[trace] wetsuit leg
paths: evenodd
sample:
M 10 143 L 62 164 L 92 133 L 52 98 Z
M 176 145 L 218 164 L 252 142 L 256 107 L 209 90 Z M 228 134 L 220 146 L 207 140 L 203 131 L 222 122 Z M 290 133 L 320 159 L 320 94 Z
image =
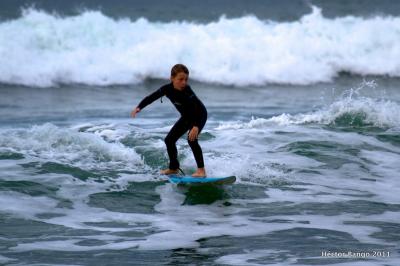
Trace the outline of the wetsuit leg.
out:
M 176 143 L 179 138 L 188 131 L 189 127 L 189 123 L 184 119 L 181 117 L 174 125 L 168 134 L 165 139 L 165 143 L 167 147 L 167 150 L 170 161 L 169 165 L 169 169 L 174 170 L 175 170 L 179 168 L 178 154 L 177 153 Z
M 204 162 L 202 150 L 199 144 L 197 139 L 193 141 L 188 140 L 189 145 L 191 148 L 195 158 L 196 162 L 198 168 L 203 168 L 204 166 Z
M 197 139 L 193 140 L 195 141 L 190 141 L 188 138 L 188 143 L 191 148 L 195 158 L 196 162 L 198 168 L 203 168 L 204 166 L 204 162 L 202 150 L 199 144 Z M 201 125 L 199 125 L 199 135 L 206 122 L 207 118 L 207 114 L 206 113 L 203 117 Z

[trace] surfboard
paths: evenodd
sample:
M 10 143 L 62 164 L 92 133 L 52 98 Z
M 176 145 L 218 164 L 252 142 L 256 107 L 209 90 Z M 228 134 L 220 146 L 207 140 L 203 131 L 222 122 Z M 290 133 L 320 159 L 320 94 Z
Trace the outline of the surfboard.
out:
M 168 178 L 171 183 L 185 185 L 183 184 L 189 185 L 193 185 L 208 184 L 212 185 L 213 184 L 217 185 L 232 184 L 236 181 L 236 177 L 234 176 L 222 177 L 213 177 L 197 178 L 189 176 L 171 175 L 169 175 Z

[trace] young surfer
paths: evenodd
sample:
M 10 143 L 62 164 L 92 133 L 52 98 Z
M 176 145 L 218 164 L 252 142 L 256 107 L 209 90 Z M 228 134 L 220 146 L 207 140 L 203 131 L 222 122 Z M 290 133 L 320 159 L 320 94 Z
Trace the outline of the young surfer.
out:
M 163 170 L 159 173 L 167 175 L 177 174 L 179 169 L 179 164 L 176 143 L 178 139 L 188 131 L 188 142 L 194 155 L 197 165 L 197 170 L 191 175 L 194 177 L 205 177 L 206 175 L 202 150 L 198 142 L 198 137 L 206 122 L 207 118 L 207 111 L 204 105 L 195 94 L 188 84 L 189 72 L 188 68 L 184 65 L 180 64 L 176 64 L 171 70 L 170 83 L 164 85 L 154 92 L 143 99 L 131 113 L 131 117 L 135 117 L 137 113 L 150 104 L 164 95 L 170 100 L 179 112 L 181 116 L 167 135 L 165 139 L 165 143 L 167 147 L 168 155 L 170 160 L 168 169 Z

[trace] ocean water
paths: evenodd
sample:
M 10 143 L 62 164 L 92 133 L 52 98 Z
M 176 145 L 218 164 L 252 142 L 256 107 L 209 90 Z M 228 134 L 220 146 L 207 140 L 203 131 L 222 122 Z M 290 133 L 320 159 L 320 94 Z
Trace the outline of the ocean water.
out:
M 160 1 L 132 2 L 70 1 L 66 3 L 51 1 L 3 1 L 0 6 L 0 265 L 357 265 L 398 265 L 400 261 L 400 60 L 400 5 L 394 1 L 317 1 L 250 1 L 221 1 L 214 2 L 172 1 L 170 5 Z M 200 138 L 208 175 L 236 175 L 237 183 L 222 187 L 176 187 L 157 173 L 168 164 L 164 138 L 179 115 L 167 99 L 155 102 L 132 119 L 128 115 L 141 99 L 167 82 L 171 66 L 179 61 L 190 68 L 190 85 L 208 109 L 209 118 Z M 183 137 L 177 143 L 182 169 L 189 173 L 195 170 L 195 161 L 187 143 Z

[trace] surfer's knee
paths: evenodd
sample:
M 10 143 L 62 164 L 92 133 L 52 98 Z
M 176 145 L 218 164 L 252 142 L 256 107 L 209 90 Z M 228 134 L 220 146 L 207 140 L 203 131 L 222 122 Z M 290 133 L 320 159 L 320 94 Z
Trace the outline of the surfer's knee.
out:
M 196 139 L 192 141 L 189 139 L 187 139 L 189 146 L 193 147 L 191 146 L 197 146 L 198 144 L 198 143 L 197 139 Z

